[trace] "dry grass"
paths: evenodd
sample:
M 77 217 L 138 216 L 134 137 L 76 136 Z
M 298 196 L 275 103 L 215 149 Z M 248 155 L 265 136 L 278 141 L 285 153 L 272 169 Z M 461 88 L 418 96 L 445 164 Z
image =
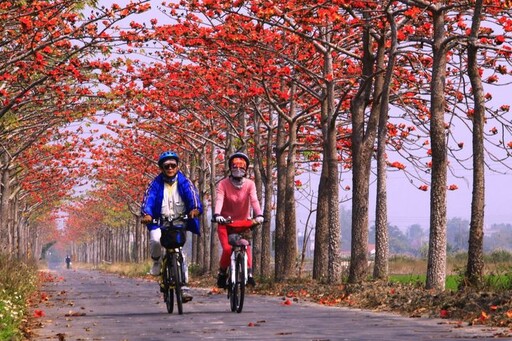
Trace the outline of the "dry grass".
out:
M 144 263 L 115 263 L 111 264 L 107 263 L 103 263 L 96 267 L 99 270 L 103 270 L 105 271 L 117 273 L 124 276 L 131 277 L 136 277 L 147 273 L 150 266 L 148 261 Z
M 427 265 L 426 261 L 424 260 L 414 258 L 402 257 L 395 257 L 390 260 L 389 265 L 389 273 L 394 274 L 420 275 L 426 273 Z

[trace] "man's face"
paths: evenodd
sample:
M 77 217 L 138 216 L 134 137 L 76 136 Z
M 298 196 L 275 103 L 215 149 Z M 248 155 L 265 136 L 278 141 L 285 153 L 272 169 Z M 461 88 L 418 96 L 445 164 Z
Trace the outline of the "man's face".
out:
M 175 176 L 178 171 L 178 164 L 176 160 L 171 159 L 164 162 L 162 165 L 163 172 L 164 172 L 166 176 L 171 177 Z

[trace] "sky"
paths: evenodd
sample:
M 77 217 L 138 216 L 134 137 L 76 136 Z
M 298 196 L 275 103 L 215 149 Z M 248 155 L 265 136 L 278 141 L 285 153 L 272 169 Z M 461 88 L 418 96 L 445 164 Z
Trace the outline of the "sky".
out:
M 413 224 L 418 223 L 423 227 L 427 228 L 429 225 L 430 210 L 429 206 L 430 198 L 430 191 L 422 191 L 413 186 L 408 184 L 404 176 L 398 172 L 394 172 L 387 178 L 388 190 L 388 222 L 401 228 L 405 228 Z M 509 191 L 512 190 L 512 174 L 505 175 L 493 173 L 486 169 L 486 178 L 485 182 L 486 190 L 485 210 L 484 217 L 486 227 L 498 223 L 512 223 L 512 207 L 510 199 L 508 197 Z M 447 184 L 456 183 L 459 188 L 454 191 L 448 191 L 447 200 L 447 218 L 461 218 L 470 220 L 471 212 L 472 180 L 471 173 L 466 176 L 467 183 L 463 180 L 457 179 L 453 179 Z M 372 200 L 371 213 L 375 211 L 375 200 Z
M 388 173 L 387 177 L 388 223 L 398 227 L 405 232 L 410 225 L 418 224 L 424 229 L 428 230 L 430 215 L 430 191 L 422 191 L 417 188 L 418 184 L 412 185 L 402 172 L 397 171 Z M 493 224 L 508 223 L 512 224 L 512 206 L 507 198 L 508 190 L 512 190 L 512 174 L 503 175 L 486 170 L 486 178 L 485 225 L 486 230 Z M 471 216 L 472 176 L 470 171 L 462 171 L 458 169 L 459 174 L 466 173 L 464 178 L 455 178 L 449 175 L 448 185 L 453 184 L 458 186 L 457 190 L 447 192 L 447 219 L 460 218 L 469 221 Z M 308 191 L 316 192 L 318 188 L 318 174 L 310 176 L 303 174 L 300 178 L 304 186 L 309 187 L 296 197 L 300 203 L 298 207 L 298 220 L 300 225 L 306 222 L 308 210 L 301 205 L 309 205 L 308 200 L 300 198 L 304 196 L 311 198 L 317 195 Z M 342 189 L 346 186 L 351 186 L 352 181 L 350 172 L 346 172 L 341 175 L 340 192 L 339 197 L 345 210 L 351 210 L 351 192 Z M 371 226 L 375 223 L 376 181 L 370 185 L 369 222 Z

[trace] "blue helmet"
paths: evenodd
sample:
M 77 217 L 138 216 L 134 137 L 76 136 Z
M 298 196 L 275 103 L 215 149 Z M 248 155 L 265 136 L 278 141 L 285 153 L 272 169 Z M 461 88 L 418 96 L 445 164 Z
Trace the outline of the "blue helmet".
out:
M 160 168 L 161 168 L 163 164 L 166 160 L 173 159 L 177 161 L 179 164 L 179 159 L 178 154 L 172 151 L 167 151 L 162 153 L 161 153 L 158 160 L 158 164 Z

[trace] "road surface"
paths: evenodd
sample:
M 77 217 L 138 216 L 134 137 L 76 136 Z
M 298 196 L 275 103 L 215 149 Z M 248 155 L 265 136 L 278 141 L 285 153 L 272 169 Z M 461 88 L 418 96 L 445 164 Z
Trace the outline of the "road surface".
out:
M 230 311 L 229 302 L 225 295 L 212 293 L 210 289 L 192 288 L 193 301 L 184 305 L 184 315 L 168 314 L 157 284 L 146 279 L 134 279 L 91 270 L 57 269 L 52 272 L 59 280 L 45 284 L 41 291 L 49 297 L 31 310 L 45 313 L 38 320 L 41 326 L 35 329 L 33 340 L 107 340 L 111 341 L 206 340 L 358 340 L 385 340 L 408 341 L 431 340 L 490 340 L 500 333 L 499 329 L 476 326 L 458 327 L 446 320 L 401 317 L 390 313 L 378 313 L 338 307 L 328 307 L 304 301 L 294 301 L 286 305 L 282 297 L 251 295 L 246 296 L 243 312 L 239 314 Z

